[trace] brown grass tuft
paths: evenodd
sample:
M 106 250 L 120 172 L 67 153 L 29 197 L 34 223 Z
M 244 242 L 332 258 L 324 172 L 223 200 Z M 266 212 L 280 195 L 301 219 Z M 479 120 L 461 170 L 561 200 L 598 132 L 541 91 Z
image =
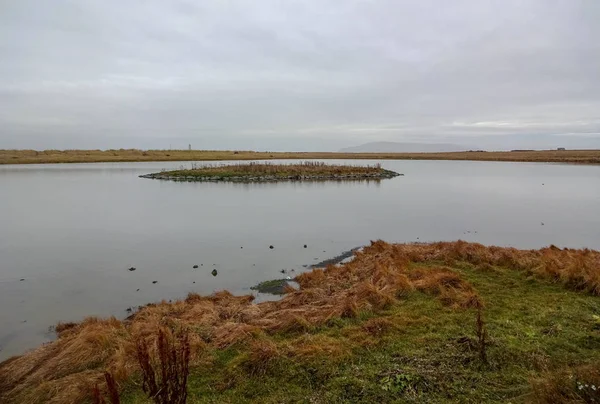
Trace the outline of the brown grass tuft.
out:
M 466 308 L 476 308 L 482 306 L 481 300 L 477 293 L 469 283 L 461 279 L 459 274 L 446 267 L 431 267 L 429 268 L 419 268 L 409 273 L 409 278 L 413 279 L 413 285 L 417 290 L 437 296 L 442 303 L 447 306 Z
M 336 362 L 346 357 L 350 354 L 350 350 L 344 341 L 340 339 L 318 334 L 317 335 L 305 334 L 290 342 L 287 346 L 286 351 L 288 356 L 292 357 L 297 360 L 304 360 L 321 359 L 325 358 L 331 362 Z
M 301 315 L 297 314 L 291 314 L 286 318 L 282 319 L 277 329 L 275 330 L 288 333 L 298 333 L 307 332 L 311 330 L 314 326 L 308 320 Z
M 72 322 L 59 322 L 55 327 L 55 331 L 57 335 L 60 339 L 60 337 L 66 335 L 67 332 L 71 331 L 76 328 L 79 324 Z
M 382 310 L 388 308 L 396 301 L 395 296 L 395 291 L 390 287 L 385 286 L 383 287 L 379 287 L 371 282 L 369 281 L 363 281 L 357 285 L 353 294 L 358 302 L 364 302 L 363 305 L 376 310 Z
M 272 364 L 280 355 L 280 351 L 275 343 L 267 339 L 261 338 L 252 341 L 249 348 L 249 352 L 242 358 L 241 363 L 242 367 L 251 375 L 262 375 L 266 374 Z
M 339 308 L 339 316 L 342 318 L 356 318 L 359 314 L 359 308 L 356 302 L 353 297 L 346 297 Z
M 539 404 L 570 403 L 596 403 L 600 402 L 600 366 L 596 364 L 569 369 L 563 369 L 552 372 L 548 372 L 542 377 L 530 380 L 533 391 L 531 402 Z
M 391 321 L 386 318 L 382 317 L 375 317 L 367 321 L 362 325 L 362 329 L 369 334 L 373 336 L 380 337 L 384 335 L 393 330 L 395 326 Z

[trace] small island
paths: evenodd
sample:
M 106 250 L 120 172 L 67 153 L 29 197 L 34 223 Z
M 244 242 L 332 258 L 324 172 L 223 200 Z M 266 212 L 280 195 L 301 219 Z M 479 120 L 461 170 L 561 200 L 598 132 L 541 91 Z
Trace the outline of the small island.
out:
M 191 169 L 183 169 L 143 175 L 139 177 L 144 178 L 175 181 L 200 182 L 269 182 L 286 181 L 367 180 L 378 180 L 391 178 L 403 175 L 392 171 L 384 169 L 378 164 L 372 166 L 334 165 L 321 162 L 312 162 L 308 161 L 296 164 L 281 164 L 259 163 L 220 165 L 209 165 L 197 167 L 193 164 Z

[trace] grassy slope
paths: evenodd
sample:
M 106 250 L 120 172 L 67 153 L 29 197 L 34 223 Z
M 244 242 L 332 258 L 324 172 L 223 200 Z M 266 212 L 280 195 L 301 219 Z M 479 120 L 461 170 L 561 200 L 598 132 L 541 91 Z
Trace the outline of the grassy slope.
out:
M 253 304 L 246 298 L 221 293 L 211 297 L 189 296 L 187 301 L 149 305 L 128 321 L 92 319 L 59 327 L 59 339 L 27 354 L 0 364 L 0 402 L 63 403 L 84 401 L 94 383 L 102 383 L 102 372 L 108 368 L 119 382 L 123 403 L 149 403 L 140 389 L 135 340 L 152 339 L 158 329 L 188 329 L 195 355 L 189 382 L 189 402 L 449 402 L 562 402 L 590 397 L 600 402 L 600 389 L 593 393 L 590 386 L 600 383 L 600 252 L 549 248 L 531 251 L 492 247 L 466 242 L 394 245 L 376 241 L 347 264 L 309 271 L 296 277 L 302 289 L 289 292 L 281 301 Z M 482 301 L 488 336 L 487 364 L 480 359 L 475 329 L 476 312 Z M 578 380 L 589 387 L 577 389 Z
M 262 337 L 280 351 L 287 345 L 309 344 L 320 346 L 323 350 L 303 359 L 280 357 L 262 364 L 254 362 L 243 345 L 216 352 L 213 366 L 196 369 L 191 378 L 189 403 L 220 402 L 393 402 L 519 402 L 532 400 L 530 378 L 539 376 L 544 370 L 600 361 L 600 326 L 593 316 L 600 314 L 600 302 L 598 297 L 565 290 L 562 286 L 532 279 L 519 272 L 498 268 L 483 272 L 459 263 L 457 270 L 477 289 L 487 305 L 486 315 L 488 331 L 491 341 L 488 365 L 481 365 L 474 347 L 475 316 L 472 310 L 457 310 L 443 306 L 440 302 L 423 293 L 410 294 L 405 300 L 376 315 L 363 312 L 357 319 L 340 319 L 306 333 L 285 333 Z M 139 389 L 130 388 L 122 398 L 125 403 L 150 403 Z
M 185 150 L 121 150 L 67 150 L 63 151 L 55 150 L 38 151 L 32 150 L 0 150 L 0 164 L 82 163 L 89 162 L 125 162 L 148 161 L 188 161 L 201 160 L 208 161 L 231 160 L 282 159 L 371 159 L 375 160 L 392 159 L 445 160 L 523 161 L 540 162 L 562 162 L 586 164 L 600 164 L 600 150 L 535 151 L 529 152 L 459 152 L 437 153 L 369 153 L 283 152 L 222 151 Z

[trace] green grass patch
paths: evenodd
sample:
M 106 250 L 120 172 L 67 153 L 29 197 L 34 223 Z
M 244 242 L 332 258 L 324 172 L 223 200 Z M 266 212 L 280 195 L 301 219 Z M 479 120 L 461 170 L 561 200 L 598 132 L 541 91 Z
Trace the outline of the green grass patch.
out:
M 298 402 L 303 403 L 410 402 L 453 403 L 524 402 L 532 398 L 531 379 L 548 371 L 600 362 L 600 300 L 597 296 L 571 291 L 558 284 L 531 278 L 523 272 L 499 268 L 477 269 L 468 264 L 458 263 L 453 269 L 472 284 L 485 303 L 484 318 L 488 334 L 487 363 L 483 363 L 478 356 L 474 309 L 459 309 L 447 307 L 429 294 L 414 291 L 386 310 L 377 313 L 363 312 L 356 319 L 333 318 L 323 326 L 315 327 L 306 332 L 280 332 L 262 335 L 256 343 L 238 345 L 224 350 L 213 349 L 205 354 L 211 358 L 210 365 L 197 365 L 190 376 L 188 403 Z M 129 385 L 121 398 L 124 403 L 149 403 L 141 390 Z

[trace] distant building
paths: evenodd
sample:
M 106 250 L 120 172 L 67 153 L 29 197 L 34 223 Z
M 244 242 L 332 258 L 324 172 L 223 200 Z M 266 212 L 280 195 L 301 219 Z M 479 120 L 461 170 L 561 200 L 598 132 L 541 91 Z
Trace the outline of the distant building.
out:
M 564 151 L 567 149 L 563 147 L 560 147 L 556 149 L 559 151 Z

